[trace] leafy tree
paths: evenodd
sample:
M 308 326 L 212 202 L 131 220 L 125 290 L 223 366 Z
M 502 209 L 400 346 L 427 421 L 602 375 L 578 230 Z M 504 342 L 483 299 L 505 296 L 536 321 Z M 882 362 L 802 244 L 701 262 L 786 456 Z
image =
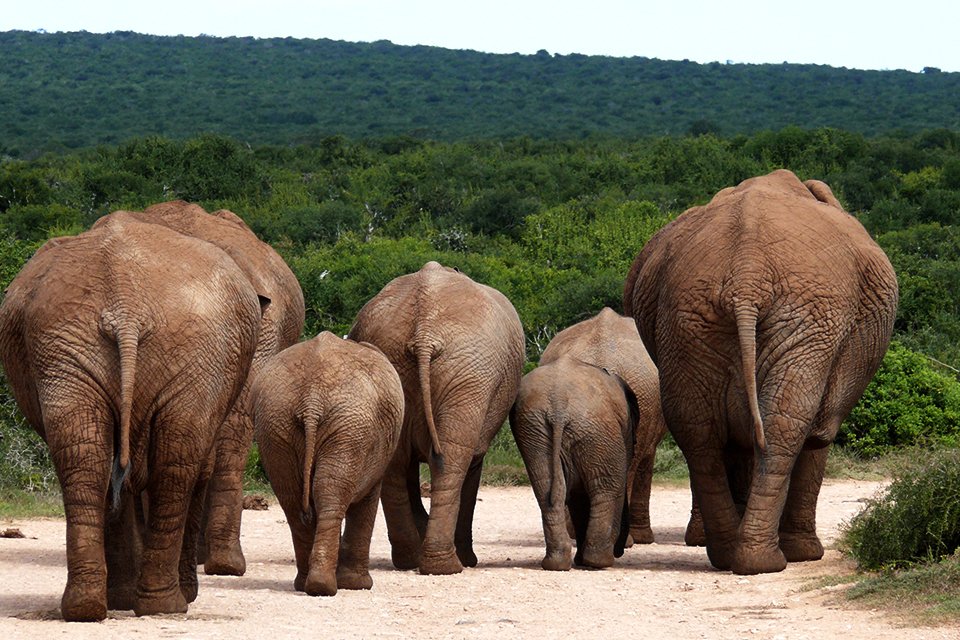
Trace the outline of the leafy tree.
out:
M 925 357 L 893 342 L 879 370 L 838 434 L 837 443 L 866 456 L 876 456 L 897 447 L 930 442 L 940 442 L 955 446 L 960 445 L 960 385 L 954 377 L 936 370 Z

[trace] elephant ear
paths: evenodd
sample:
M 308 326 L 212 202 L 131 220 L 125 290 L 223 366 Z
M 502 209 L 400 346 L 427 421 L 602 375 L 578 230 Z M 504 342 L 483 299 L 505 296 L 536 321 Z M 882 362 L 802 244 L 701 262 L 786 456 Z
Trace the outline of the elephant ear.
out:
M 263 317 L 272 302 L 270 298 L 259 293 L 257 295 L 260 307 L 261 313 L 261 317 Z
M 830 187 L 824 182 L 817 180 L 808 180 L 803 183 L 814 197 L 819 201 L 832 206 L 843 211 L 842 205 L 833 193 Z

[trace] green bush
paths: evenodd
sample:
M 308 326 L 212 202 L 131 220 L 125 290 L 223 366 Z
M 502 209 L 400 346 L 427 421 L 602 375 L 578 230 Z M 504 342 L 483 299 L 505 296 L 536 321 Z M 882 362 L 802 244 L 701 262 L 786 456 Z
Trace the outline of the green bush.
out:
M 0 458 L 3 462 L 0 466 L 0 492 L 5 493 L 10 490 L 18 490 L 39 493 L 54 493 L 59 490 L 59 485 L 46 444 L 24 419 L 9 389 L 5 375 L 0 374 Z
M 893 480 L 883 495 L 870 501 L 865 509 L 845 525 L 840 544 L 841 550 L 856 559 L 860 569 L 873 570 L 906 566 L 919 561 L 937 561 L 960 548 L 960 449 L 947 449 L 924 455 L 921 460 L 905 467 L 895 474 Z
M 838 444 L 867 457 L 880 455 L 896 447 L 926 442 L 939 442 L 945 444 L 960 444 L 960 385 L 955 378 L 935 370 L 926 357 L 893 341 L 878 372 L 841 428 L 836 440 Z

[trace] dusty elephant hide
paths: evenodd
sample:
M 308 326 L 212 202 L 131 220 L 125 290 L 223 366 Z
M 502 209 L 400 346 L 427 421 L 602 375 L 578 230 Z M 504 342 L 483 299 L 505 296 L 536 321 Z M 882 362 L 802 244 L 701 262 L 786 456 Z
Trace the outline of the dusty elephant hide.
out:
M 709 558 L 716 567 L 746 574 L 783 570 L 787 561 L 817 560 L 824 552 L 815 531 L 815 509 L 829 444 L 879 366 L 890 340 L 898 297 L 896 276 L 888 259 L 857 220 L 842 210 L 827 185 L 816 181 L 801 183 L 791 172 L 780 170 L 721 191 L 707 205 L 690 209 L 655 235 L 636 258 L 624 286 L 624 309 L 635 318 L 641 336 L 660 372 L 662 403 L 667 425 L 688 461 L 693 491 L 701 509 Z
M 382 500 L 396 568 L 417 569 L 426 574 L 452 574 L 477 563 L 472 541 L 472 522 L 484 454 L 496 432 L 500 429 L 515 398 L 525 357 L 522 328 L 516 310 L 502 293 L 432 261 L 417 272 L 394 279 L 360 310 L 348 337 L 373 344 L 383 352 L 397 370 L 403 385 L 406 409 L 400 444 L 383 480 Z M 428 517 L 420 498 L 419 463 L 429 462 L 431 475 L 431 509 Z
M 67 523 L 67 583 L 60 608 L 66 620 L 102 620 L 110 609 L 134 609 L 137 614 L 184 612 L 197 593 L 195 552 L 205 483 L 211 472 L 211 452 L 216 434 L 243 385 L 254 354 L 261 308 L 257 295 L 233 260 L 213 244 L 120 216 L 78 236 L 48 241 L 29 261 L 8 288 L 0 313 L 0 354 L 17 402 L 27 419 L 47 443 L 61 484 Z

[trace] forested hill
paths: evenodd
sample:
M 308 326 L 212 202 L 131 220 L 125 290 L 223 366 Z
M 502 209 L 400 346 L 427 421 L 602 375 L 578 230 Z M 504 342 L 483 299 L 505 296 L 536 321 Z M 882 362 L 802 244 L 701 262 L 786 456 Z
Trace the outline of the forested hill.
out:
M 131 137 L 156 134 L 179 139 L 201 132 L 223 133 L 250 143 L 308 142 L 338 133 L 353 138 L 405 135 L 446 140 L 527 136 L 558 139 L 604 136 L 625 137 L 712 132 L 728 136 L 794 125 L 804 128 L 833 127 L 869 135 L 940 128 L 960 129 L 960 73 L 856 70 L 799 64 L 747 65 L 574 55 L 502 55 L 379 42 L 362 44 L 325 40 L 147 36 L 128 32 L 107 34 L 0 32 L 0 154 L 26 157 L 36 153 L 120 142 Z

